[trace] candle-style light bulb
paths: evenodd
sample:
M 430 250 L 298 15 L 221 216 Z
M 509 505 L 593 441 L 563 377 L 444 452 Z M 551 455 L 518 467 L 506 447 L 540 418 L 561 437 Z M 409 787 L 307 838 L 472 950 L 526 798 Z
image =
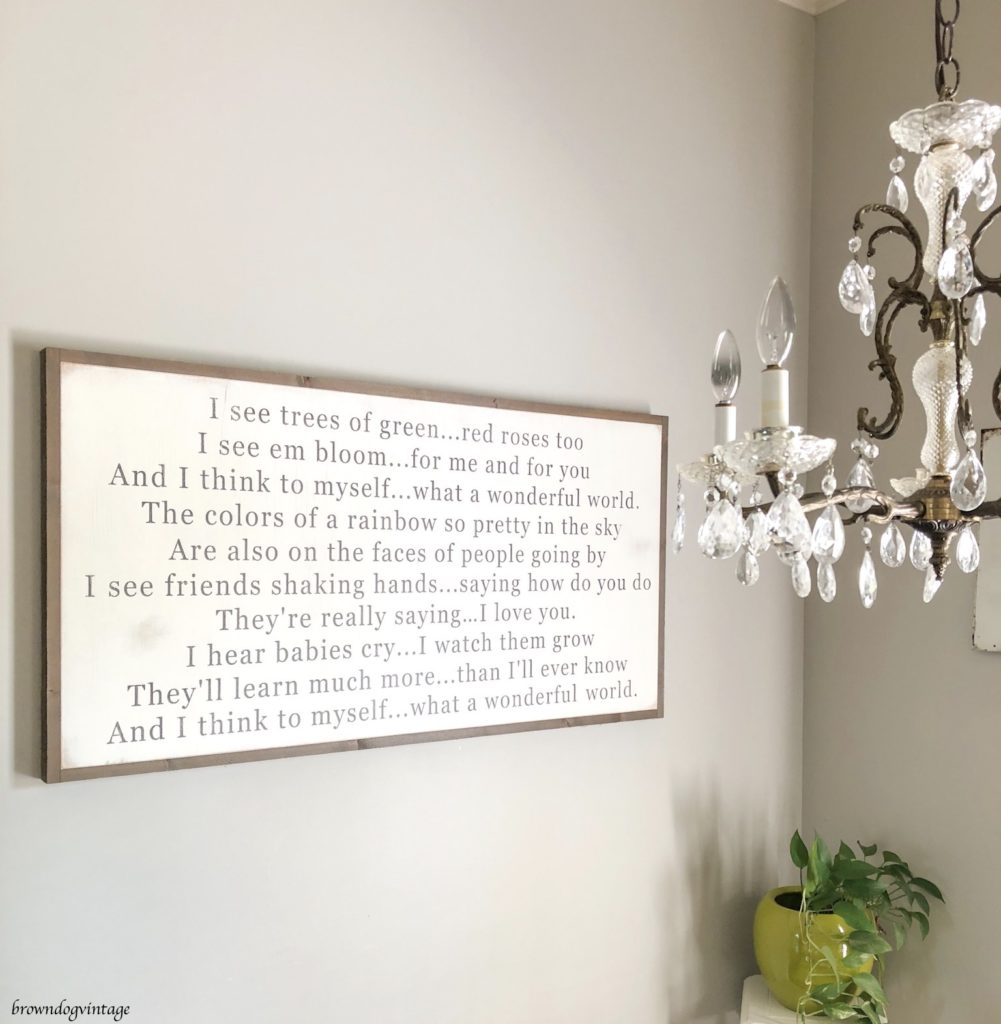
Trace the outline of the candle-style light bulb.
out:
M 736 438 L 736 411 L 733 401 L 739 388 L 741 369 L 740 355 L 733 333 L 725 329 L 717 338 L 711 369 L 711 384 L 716 401 L 715 416 L 715 441 L 716 445 L 727 444 Z
M 795 311 L 785 282 L 777 276 L 772 282 L 761 309 L 756 332 L 758 352 L 765 366 L 762 377 L 762 426 L 780 428 L 789 426 L 788 371 L 781 368 L 791 349 L 796 327 Z
M 782 278 L 776 277 L 772 282 L 761 309 L 756 330 L 756 339 L 759 354 L 765 367 L 781 367 L 788 356 L 794 337 L 796 326 L 796 319 L 793 304 L 786 284 Z
M 717 404 L 731 404 L 735 398 L 739 387 L 741 372 L 741 359 L 735 338 L 731 331 L 725 330 L 719 334 L 715 347 L 711 371 L 711 384 Z

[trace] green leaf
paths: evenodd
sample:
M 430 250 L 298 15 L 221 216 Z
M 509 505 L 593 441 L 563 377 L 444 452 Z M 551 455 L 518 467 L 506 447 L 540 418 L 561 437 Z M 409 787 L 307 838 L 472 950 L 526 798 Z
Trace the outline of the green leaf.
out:
M 816 836 L 808 854 L 808 872 L 817 884 L 826 881 L 830 874 L 831 858 L 829 850 L 821 837 Z
M 850 971 L 857 970 L 869 966 L 871 962 L 871 954 L 856 952 L 850 952 L 843 958 L 842 963 L 845 968 Z
M 879 935 L 874 933 L 856 930 L 851 933 L 848 938 L 849 945 L 853 950 L 864 953 L 877 954 L 888 952 L 892 949 L 891 945 Z
M 845 901 L 840 901 L 834 905 L 833 912 L 844 919 L 847 924 L 853 929 L 862 931 L 875 932 L 876 928 L 875 924 L 867 913 L 856 905 Z
M 852 1006 L 845 1002 L 838 1002 L 828 1004 L 824 1006 L 824 1013 L 828 1018 L 836 1020 L 850 1020 L 856 1018 L 856 1011 Z
M 926 897 L 920 892 L 914 891 L 912 894 L 912 899 L 921 909 L 926 915 L 930 914 L 930 906 Z
M 927 916 L 920 912 L 912 912 L 911 917 L 917 923 L 922 935 L 922 939 L 927 937 L 929 929 L 929 921 Z
M 883 850 L 883 862 L 885 863 L 891 861 L 901 864 L 906 863 L 897 854 L 890 850 Z
M 872 974 L 861 973 L 854 976 L 853 979 L 856 988 L 872 997 L 872 999 L 880 1005 L 885 1007 L 886 1001 L 886 996 L 879 982 Z
M 843 841 L 841 841 L 839 846 L 838 855 L 839 858 L 849 860 L 855 860 L 856 858 L 853 850 Z
M 844 881 L 842 888 L 849 897 L 857 897 L 867 902 L 878 899 L 885 891 L 884 885 L 875 879 L 863 878 L 865 879 L 851 879 Z
M 843 985 L 838 983 L 827 983 L 814 987 L 810 992 L 810 997 L 820 1003 L 825 1005 L 837 1001 L 842 994 Z
M 860 849 L 865 857 L 873 856 L 877 850 L 877 844 L 866 845 L 858 841 L 858 845 Z
M 859 1007 L 861 1011 L 865 1016 L 868 1021 L 872 1024 L 883 1024 L 876 1007 L 869 1003 L 861 1003 Z
M 847 879 L 858 879 L 878 874 L 881 871 L 880 866 L 863 861 L 854 859 L 847 862 L 842 862 L 837 865 L 842 878 Z
M 944 903 L 944 897 L 938 887 L 933 883 L 922 877 L 913 877 L 911 881 L 913 885 L 923 890 L 934 898 Z
M 908 932 L 907 926 L 899 921 L 893 921 L 893 929 L 896 949 L 900 950 L 905 944 Z
M 808 850 L 797 829 L 793 835 L 790 842 L 790 854 L 794 866 L 801 870 L 807 866 L 808 860 Z

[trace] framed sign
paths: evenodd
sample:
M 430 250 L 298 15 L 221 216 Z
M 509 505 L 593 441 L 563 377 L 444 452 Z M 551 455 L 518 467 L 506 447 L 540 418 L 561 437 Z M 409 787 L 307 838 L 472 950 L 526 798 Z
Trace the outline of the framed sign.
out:
M 662 716 L 667 419 L 660 417 L 50 349 L 44 356 L 47 694 L 44 778 L 55 781 L 512 731 Z

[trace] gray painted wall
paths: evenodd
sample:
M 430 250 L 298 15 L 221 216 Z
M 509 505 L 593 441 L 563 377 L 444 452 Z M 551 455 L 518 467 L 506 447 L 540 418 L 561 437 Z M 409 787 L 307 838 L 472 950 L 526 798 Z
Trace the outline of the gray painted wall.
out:
M 935 910 L 930 940 L 907 949 L 889 965 L 888 980 L 893 1019 L 928 1024 L 997 1019 L 1001 980 L 993 953 L 995 921 L 1001 908 L 1001 888 L 993 868 L 993 852 L 1001 841 L 1001 750 L 997 736 L 1001 712 L 1001 660 L 971 647 L 974 580 L 953 568 L 931 606 L 922 604 L 922 576 L 909 566 L 893 571 L 878 565 L 879 595 L 872 611 L 862 610 L 854 580 L 862 550 L 857 536 L 849 545 L 840 575 L 842 592 L 830 608 L 811 598 L 806 612 L 804 820 L 831 838 L 871 838 L 897 851 L 946 890 L 947 908 Z M 889 408 L 888 393 L 866 369 L 873 347 L 838 303 L 836 289 L 856 208 L 884 198 L 893 150 L 887 125 L 904 111 L 934 101 L 933 3 L 893 0 L 871 3 L 852 0 L 817 21 L 810 405 L 812 429 L 851 442 L 857 404 L 867 404 L 881 415 Z M 1001 101 L 1001 74 L 995 53 L 1001 33 L 1001 7 L 994 3 L 963 3 L 954 47 L 962 68 L 961 97 Z M 876 467 L 880 483 L 913 473 L 924 432 L 924 416 L 909 381 L 913 361 L 925 349 L 914 318 L 902 318 L 895 345 L 905 392 L 904 422 L 899 435 L 884 445 Z M 1001 309 L 995 302 L 988 309 L 990 335 L 974 354 L 974 416 L 979 426 L 992 425 L 989 387 L 998 367 L 996 341 Z M 889 248 L 875 260 L 884 282 L 907 255 Z M 999 266 L 995 240 L 987 266 Z M 851 461 L 843 451 L 839 465 L 846 475 Z M 970 228 L 981 219 L 971 202 Z M 909 159 L 908 183 L 917 164 Z
M 569 1022 L 732 1022 L 742 977 L 752 970 L 748 929 L 758 894 L 788 874 L 784 845 L 801 809 L 802 608 L 776 566 L 749 595 L 732 582 L 733 565 L 709 565 L 692 549 L 668 561 L 666 717 L 661 721 L 499 737 L 46 787 L 38 779 L 40 656 L 38 349 L 51 344 L 669 413 L 672 463 L 703 451 L 713 430 L 707 366 L 717 331 L 729 325 L 743 342 L 749 373 L 740 427 L 751 426 L 758 397 L 751 328 L 771 274 L 784 273 L 800 306 L 803 340 L 794 359 L 794 411 L 805 415 L 813 19 L 771 0 L 486 3 L 322 0 L 3 0 L 0 9 L 0 381 L 4 415 L 0 439 L 0 737 L 0 1003 L 70 1000 L 131 1003 L 133 1021 Z

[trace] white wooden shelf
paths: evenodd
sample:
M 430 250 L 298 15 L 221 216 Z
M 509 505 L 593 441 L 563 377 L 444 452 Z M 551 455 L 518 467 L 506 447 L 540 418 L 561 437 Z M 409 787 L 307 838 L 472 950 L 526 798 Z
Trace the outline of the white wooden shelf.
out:
M 744 982 L 740 1024 L 796 1024 L 797 1016 L 795 1012 L 785 1008 L 770 993 L 762 976 L 756 975 L 747 978 Z

